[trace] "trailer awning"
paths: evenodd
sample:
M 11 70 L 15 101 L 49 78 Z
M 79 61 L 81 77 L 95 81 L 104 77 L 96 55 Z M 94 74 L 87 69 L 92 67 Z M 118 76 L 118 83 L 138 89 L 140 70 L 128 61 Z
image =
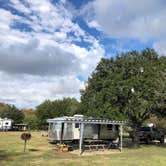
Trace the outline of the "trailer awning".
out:
M 62 122 L 63 124 L 63 122 L 68 123 L 76 123 L 91 124 L 114 124 L 121 125 L 125 123 L 125 121 L 118 121 L 107 119 L 98 118 L 94 118 L 80 117 L 82 118 L 78 117 L 60 117 L 58 118 L 48 119 L 47 122 L 50 123 Z

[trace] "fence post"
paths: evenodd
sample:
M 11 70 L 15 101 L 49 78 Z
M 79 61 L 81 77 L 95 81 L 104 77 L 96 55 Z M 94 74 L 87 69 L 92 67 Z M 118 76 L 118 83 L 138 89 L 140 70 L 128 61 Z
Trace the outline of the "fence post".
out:
M 83 145 L 83 141 L 84 127 L 84 123 L 80 123 L 80 134 L 79 147 L 80 156 L 82 153 L 83 147 L 82 149 Z
M 123 137 L 123 127 L 121 123 L 120 128 L 120 150 L 122 153 L 123 141 L 123 139 L 122 141 Z

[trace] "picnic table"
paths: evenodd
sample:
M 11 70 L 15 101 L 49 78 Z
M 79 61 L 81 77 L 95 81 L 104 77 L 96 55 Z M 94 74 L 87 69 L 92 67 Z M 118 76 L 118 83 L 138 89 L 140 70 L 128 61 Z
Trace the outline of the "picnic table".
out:
M 103 150 L 103 151 L 110 148 L 112 144 L 113 143 L 109 141 L 99 140 L 84 140 L 84 144 L 85 142 L 84 147 L 84 148 L 88 148 L 90 150 L 88 151 L 99 150 Z

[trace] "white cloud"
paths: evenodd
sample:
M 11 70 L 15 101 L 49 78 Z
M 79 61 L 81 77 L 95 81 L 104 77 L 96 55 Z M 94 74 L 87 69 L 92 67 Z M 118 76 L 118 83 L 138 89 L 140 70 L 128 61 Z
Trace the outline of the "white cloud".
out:
M 156 51 L 161 55 L 162 55 L 166 56 L 166 41 L 161 41 L 154 43 L 154 45 L 153 46 Z
M 11 45 L 8 47 L 0 47 L 0 70 L 5 71 L 11 73 L 22 73 L 38 75 L 67 75 L 81 72 L 79 59 L 77 59 L 74 55 L 63 50 L 55 46 L 54 47 L 47 45 L 46 45 L 41 48 L 38 40 L 32 40 L 25 44 L 18 44 L 18 43 Z
M 0 9 L 1 17 L 0 22 L 0 26 L 1 30 L 8 29 L 10 28 L 10 24 L 12 19 L 12 14 L 9 12 L 3 9 Z
M 80 12 L 80 14 L 84 16 L 87 23 L 89 27 L 93 27 L 103 32 L 113 38 L 118 39 L 135 39 L 139 40 L 143 42 L 151 41 L 155 41 L 154 45 L 153 45 L 156 50 L 161 54 L 165 53 L 166 33 L 165 34 L 166 24 L 166 0 L 141 0 L 137 1 L 131 0 L 95 0 L 91 1 L 84 6 Z
M 97 21 L 93 20 L 89 22 L 87 21 L 88 26 L 92 28 L 101 29 L 101 28 Z
M 94 69 L 95 68 L 97 64 L 100 60 L 105 54 L 104 47 L 103 49 L 97 41 L 94 41 L 93 45 L 88 50 L 84 48 L 82 48 L 76 45 L 72 44 L 61 45 L 62 50 L 63 49 L 67 48 L 65 49 L 67 50 L 71 53 L 72 53 L 79 59 L 80 63 L 81 71 L 83 76 L 88 77 Z
M 40 103 L 47 99 L 55 100 L 56 99 L 61 99 L 64 97 L 75 97 L 79 100 L 79 88 L 83 88 L 84 84 L 78 79 L 74 76 L 68 76 L 62 77 L 64 76 L 56 77 L 43 77 L 31 75 L 12 75 L 2 72 L 0 72 L 0 94 L 4 94 L 0 96 L 0 101 L 4 101 L 12 104 L 16 104 L 21 107 L 30 106 L 35 106 Z
M 94 17 L 93 19 L 101 26 L 102 30 L 108 34 L 112 37 L 116 37 L 117 38 L 121 37 L 128 38 L 130 37 L 144 39 L 164 37 L 165 39 L 166 35 L 165 31 L 166 27 L 166 2 L 162 0 L 145 0 L 147 1 L 141 0 L 137 1 L 129 0 L 124 0 L 123 2 L 120 0 L 96 0 L 90 4 L 92 6 L 90 7 L 94 9 Z
M 4 16 L 0 18 L 0 27 L 2 27 L 0 33 L 0 95 L 0 101 L 8 102 L 21 107 L 28 106 L 35 106 L 46 99 L 55 99 L 65 97 L 75 97 L 79 100 L 79 91 L 84 85 L 84 80 L 80 81 L 77 77 L 81 75 L 83 78 L 87 78 L 101 58 L 105 53 L 102 47 L 96 39 L 88 34 L 77 24 L 72 22 L 73 15 L 63 5 L 63 3 L 52 4 L 50 0 L 36 0 L 18 1 L 12 0 L 10 6 L 24 14 L 24 16 L 13 14 L 11 12 L 4 9 L 0 9 L 1 15 Z M 76 41 L 84 41 L 90 43 L 88 48 L 79 46 L 73 43 Z M 16 23 L 23 24 L 21 29 Z M 26 26 L 32 29 L 31 30 L 27 30 Z
M 23 4 L 19 2 L 21 1 L 17 0 L 10 0 L 9 6 L 10 6 L 19 11 L 23 13 L 30 14 L 31 12 L 31 10 Z

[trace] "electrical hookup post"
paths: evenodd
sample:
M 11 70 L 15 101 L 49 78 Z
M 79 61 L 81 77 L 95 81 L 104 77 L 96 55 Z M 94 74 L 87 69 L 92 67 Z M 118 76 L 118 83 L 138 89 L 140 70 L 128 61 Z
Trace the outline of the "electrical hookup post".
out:
M 24 140 L 24 153 L 26 150 L 26 145 L 27 141 L 31 139 L 31 134 L 29 133 L 22 133 L 21 135 L 21 139 Z

